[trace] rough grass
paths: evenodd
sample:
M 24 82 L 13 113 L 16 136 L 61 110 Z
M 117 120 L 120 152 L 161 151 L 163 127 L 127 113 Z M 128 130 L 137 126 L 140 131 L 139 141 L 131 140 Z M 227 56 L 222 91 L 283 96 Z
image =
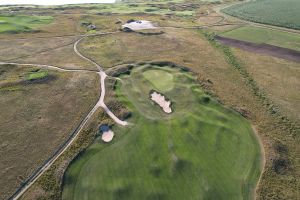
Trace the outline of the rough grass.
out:
M 265 24 L 267 24 L 295 29 L 300 29 L 300 21 L 299 23 L 300 14 L 299 10 L 300 8 L 300 4 L 299 0 L 284 0 L 286 1 L 278 0 L 259 0 L 255 1 L 251 1 L 241 4 L 234 5 L 230 7 L 221 10 L 227 14 L 247 20 Z
M 296 121 L 300 118 L 300 105 L 299 103 L 300 95 L 298 91 L 300 90 L 300 71 L 299 64 L 297 63 L 281 59 L 263 55 L 257 55 L 257 54 L 237 49 L 234 49 L 234 53 L 236 57 L 240 59 L 253 78 L 257 83 L 259 87 L 265 91 L 273 102 L 278 106 L 275 110 L 279 111 L 286 116 Z
M 156 4 L 134 3 L 130 3 L 132 4 L 124 3 L 116 3 L 114 4 L 106 4 L 88 5 L 84 6 L 80 5 L 76 6 L 76 5 L 73 7 L 87 8 L 88 13 L 91 14 L 130 14 L 139 13 L 150 14 L 167 15 L 171 15 L 187 17 L 191 16 L 195 13 L 195 9 L 187 9 L 179 10 L 169 9 L 172 7 L 170 7 L 166 4 Z
M 40 16 L 20 15 L 0 15 L 0 33 L 15 33 L 28 32 L 38 28 L 43 25 L 51 23 L 53 21 L 53 17 L 49 16 Z
M 131 74 L 121 76 L 122 82 L 117 85 L 117 92 L 119 96 L 133 111 L 133 127 L 127 128 L 115 127 L 113 131 L 117 134 L 113 143 L 105 145 L 98 139 L 78 160 L 74 161 L 66 173 L 63 199 L 96 199 L 100 196 L 104 199 L 193 199 L 197 198 L 210 199 L 246 199 L 251 196 L 260 172 L 260 155 L 259 146 L 253 134 L 250 124 L 238 114 L 223 107 L 203 93 L 193 77 L 176 69 L 169 69 L 169 73 L 173 73 L 175 85 L 173 89 L 165 93 L 175 104 L 175 110 L 173 114 L 168 116 L 150 101 L 148 94 L 154 86 L 143 77 L 142 73 L 147 70 L 149 66 L 132 70 Z M 160 71 L 159 67 L 153 68 Z
M 92 108 L 98 97 L 98 76 L 90 73 L 59 72 L 51 70 L 48 71 L 49 76 L 56 78 L 45 81 L 40 80 L 30 82 L 26 80 L 27 75 L 36 71 L 36 72 L 43 71 L 35 67 L 19 67 L 12 65 L 1 65 L 0 68 L 1 73 L 0 78 L 0 105 L 1 111 L 0 120 L 1 154 L 6 156 L 1 156 L 0 161 L 1 176 L 0 185 L 0 199 L 7 199 L 25 179 L 45 161 L 65 140 L 80 121 L 83 116 Z M 40 78 L 45 74 L 34 73 L 34 78 Z
M 255 116 L 261 125 L 257 126 L 264 145 L 266 160 L 265 168 L 261 178 L 260 183 L 257 189 L 256 199 L 294 199 L 298 197 L 298 191 L 297 186 L 299 183 L 299 167 L 297 167 L 297 156 L 299 152 L 296 147 L 299 142 L 299 124 L 294 122 L 284 115 L 285 113 L 274 104 L 267 94 L 266 96 L 265 90 L 273 90 L 279 87 L 277 84 L 272 84 L 262 89 L 260 83 L 257 85 L 255 72 L 253 77 L 248 71 L 248 69 L 242 61 L 237 58 L 230 48 L 217 43 L 212 35 L 208 33 L 204 33 L 204 34 L 213 46 L 223 52 L 227 61 L 244 79 L 246 83 L 256 97 L 263 106 L 260 106 L 262 110 L 269 110 L 265 115 L 261 113 Z M 285 153 L 278 149 L 278 143 L 286 149 Z M 273 62 L 277 62 L 279 59 L 272 59 L 272 57 L 264 56 Z M 256 113 L 257 111 L 253 104 L 251 112 Z M 281 105 L 283 110 L 286 110 L 289 106 Z M 293 71 L 289 69 L 284 69 L 289 71 L 290 74 Z M 254 57 L 255 61 L 260 57 Z M 279 85 L 283 84 L 279 81 Z M 289 103 L 293 101 L 287 100 Z M 245 103 L 247 99 L 242 102 Z M 297 112 L 293 114 L 298 114 Z M 256 100 L 251 101 L 255 102 Z
M 245 41 L 257 43 L 264 43 L 276 46 L 292 49 L 300 51 L 300 39 L 299 34 L 286 32 L 282 31 L 264 28 L 253 27 L 251 26 L 245 26 L 247 27 L 243 27 L 226 32 L 225 32 L 219 35 L 226 37 Z

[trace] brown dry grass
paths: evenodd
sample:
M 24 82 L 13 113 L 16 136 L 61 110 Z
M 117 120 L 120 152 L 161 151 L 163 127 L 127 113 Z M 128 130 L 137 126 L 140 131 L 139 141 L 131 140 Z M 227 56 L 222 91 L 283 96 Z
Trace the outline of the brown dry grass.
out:
M 216 13 L 205 16 L 201 16 L 195 21 L 200 25 L 208 25 L 215 24 L 224 20 L 224 17 L 216 14 L 214 14 Z
M 22 63 L 42 64 L 49 65 L 53 65 L 65 68 L 74 69 L 96 69 L 92 65 L 79 57 L 75 54 L 73 48 L 73 44 L 79 37 L 63 37 L 61 38 L 31 38 L 24 40 L 9 40 L 1 41 L 2 47 L 0 51 L 0 60 L 2 61 Z
M 63 178 L 64 173 L 66 169 L 72 160 L 75 159 L 78 154 L 83 151 L 94 141 L 95 135 L 98 131 L 100 124 L 112 124 L 113 122 L 110 117 L 106 114 L 104 110 L 100 108 L 96 112 L 80 133 L 77 138 L 74 142 L 53 164 L 41 177 L 38 181 L 33 184 L 20 198 L 22 200 L 45 199 L 49 200 L 60 199 L 61 191 L 61 186 Z
M 81 52 L 90 57 L 106 68 L 126 63 L 134 63 L 142 61 L 164 60 L 168 60 L 191 67 L 196 63 L 203 65 L 214 66 L 217 61 L 210 59 L 211 55 L 219 55 L 213 48 L 208 47 L 208 42 L 200 38 L 198 33 L 189 31 L 170 28 L 163 30 L 167 33 L 161 35 L 149 36 L 142 35 L 135 33 L 118 33 L 113 35 L 103 36 L 97 36 L 88 38 L 81 43 L 80 46 Z M 202 58 L 202 62 L 199 62 L 199 58 L 200 54 Z M 222 57 L 216 59 L 225 61 Z
M 41 82 L 31 83 L 23 81 L 25 74 L 32 70 L 38 68 L 34 67 L 0 66 L 1 75 L 0 104 L 1 110 L 0 123 L 1 137 L 0 148 L 1 154 L 0 163 L 1 178 L 0 183 L 0 199 L 6 199 L 20 184 L 24 180 L 45 160 L 61 145 L 76 126 L 84 115 L 93 107 L 99 94 L 98 85 L 99 84 L 97 75 L 90 73 L 80 73 L 49 71 L 49 76 L 54 77 Z
M 284 113 L 284 115 L 294 119 L 296 122 L 300 117 L 300 64 L 293 62 L 277 58 L 271 56 L 261 55 L 255 53 L 243 51 L 244 50 L 235 49 L 234 52 L 239 59 L 241 60 L 248 71 L 261 88 L 267 93 L 274 102 L 274 104 L 280 106 L 280 111 Z

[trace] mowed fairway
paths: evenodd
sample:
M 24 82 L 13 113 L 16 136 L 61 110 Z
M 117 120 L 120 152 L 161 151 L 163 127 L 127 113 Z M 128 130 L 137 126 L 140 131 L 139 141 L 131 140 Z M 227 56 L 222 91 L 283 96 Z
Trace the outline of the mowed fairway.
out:
M 293 49 L 299 51 L 300 51 L 300 39 L 299 34 L 295 33 L 291 33 L 277 30 L 271 30 L 273 29 L 254 27 L 250 26 L 247 26 L 243 27 L 222 33 L 221 36 L 222 36 L 234 39 L 257 43 L 264 43 L 268 44 L 285 48 Z
M 43 16 L 17 15 L 0 15 L 0 33 L 14 33 L 27 32 L 37 28 L 43 25 L 48 24 L 53 21 L 53 17 L 49 16 Z
M 126 128 L 122 127 L 113 127 L 116 136 L 111 144 L 104 144 L 99 139 L 71 164 L 66 172 L 64 182 L 63 199 L 89 200 L 94 199 L 106 199 L 154 200 L 163 199 L 169 200 L 196 199 L 247 199 L 251 198 L 261 170 L 261 159 L 259 145 L 249 123 L 237 113 L 224 107 L 205 94 L 197 83 L 193 75 L 176 68 L 161 67 L 147 65 L 133 68 L 130 75 L 120 75 L 122 81 L 118 82 L 116 89 L 119 99 L 131 109 L 133 113 L 130 121 L 134 124 Z M 173 114 L 166 114 L 149 99 L 149 93 L 152 88 L 162 93 L 172 101 Z M 173 78 L 158 78 L 158 73 L 167 75 L 171 74 Z

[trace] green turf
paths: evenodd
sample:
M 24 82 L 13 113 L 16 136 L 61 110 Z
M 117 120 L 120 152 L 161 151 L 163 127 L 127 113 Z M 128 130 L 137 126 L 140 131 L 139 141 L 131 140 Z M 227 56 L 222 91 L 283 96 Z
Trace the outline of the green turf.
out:
M 251 0 L 253 1 L 248 1 L 242 4 L 238 4 L 224 9 L 222 11 L 230 15 L 238 17 L 243 19 L 260 23 L 268 24 L 290 28 L 296 29 L 300 29 L 300 0 Z
M 277 46 L 296 50 L 300 51 L 300 38 L 299 34 L 286 32 L 282 31 L 269 29 L 265 28 L 261 28 L 249 26 L 245 26 L 247 27 L 243 27 L 226 32 L 221 34 L 221 36 L 246 41 L 257 43 L 264 43 Z
M 164 93 L 174 104 L 174 113 L 167 115 L 149 99 L 149 91 L 153 88 L 153 84 L 143 77 L 143 73 L 148 70 L 162 70 L 158 67 L 143 67 L 133 68 L 130 75 L 121 76 L 122 82 L 118 82 L 116 89 L 119 99 L 126 104 L 132 110 L 133 114 L 130 121 L 134 124 L 126 128 L 117 126 L 112 129 L 116 135 L 112 143 L 104 144 L 99 138 L 77 159 L 69 167 L 65 176 L 63 194 L 63 199 L 89 200 L 98 199 L 111 200 L 115 199 L 130 200 L 162 200 L 227 199 L 251 199 L 260 171 L 260 149 L 249 123 L 237 113 L 224 107 L 204 94 L 192 75 L 174 68 L 163 69 L 173 74 L 174 88 Z
M 38 70 L 40 71 L 32 72 L 28 73 L 26 76 L 26 80 L 32 81 L 30 80 L 33 80 L 42 79 L 48 76 L 48 71 L 44 70 Z
M 156 90 L 157 89 L 163 91 L 163 92 L 171 90 L 174 86 L 173 77 L 172 73 L 169 73 L 165 71 L 161 70 L 148 70 L 144 72 L 143 75 L 150 83 L 152 83 Z
M 34 30 L 43 25 L 48 24 L 53 21 L 53 17 L 49 16 L 43 16 L 17 15 L 0 15 L 0 33 L 15 33 L 26 32 Z

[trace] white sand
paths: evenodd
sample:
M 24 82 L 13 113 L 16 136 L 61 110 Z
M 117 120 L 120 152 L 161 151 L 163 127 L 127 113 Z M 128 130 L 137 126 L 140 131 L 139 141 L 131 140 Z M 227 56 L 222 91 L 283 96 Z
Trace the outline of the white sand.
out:
M 171 102 L 166 100 L 164 96 L 156 92 L 152 92 L 154 93 L 151 93 L 151 100 L 152 100 L 158 104 L 163 110 L 166 113 L 171 113 L 172 111 L 171 107 L 170 109 Z
M 130 22 L 132 23 L 127 23 L 123 25 L 122 24 L 122 28 L 126 28 L 125 27 L 132 29 L 130 30 L 138 30 L 149 29 L 153 29 L 157 28 L 149 21 L 145 20 L 137 20 L 139 21 Z
M 112 141 L 112 140 L 114 136 L 114 135 L 113 131 L 109 130 L 110 131 L 103 132 L 102 137 L 102 139 L 104 142 L 108 142 Z

